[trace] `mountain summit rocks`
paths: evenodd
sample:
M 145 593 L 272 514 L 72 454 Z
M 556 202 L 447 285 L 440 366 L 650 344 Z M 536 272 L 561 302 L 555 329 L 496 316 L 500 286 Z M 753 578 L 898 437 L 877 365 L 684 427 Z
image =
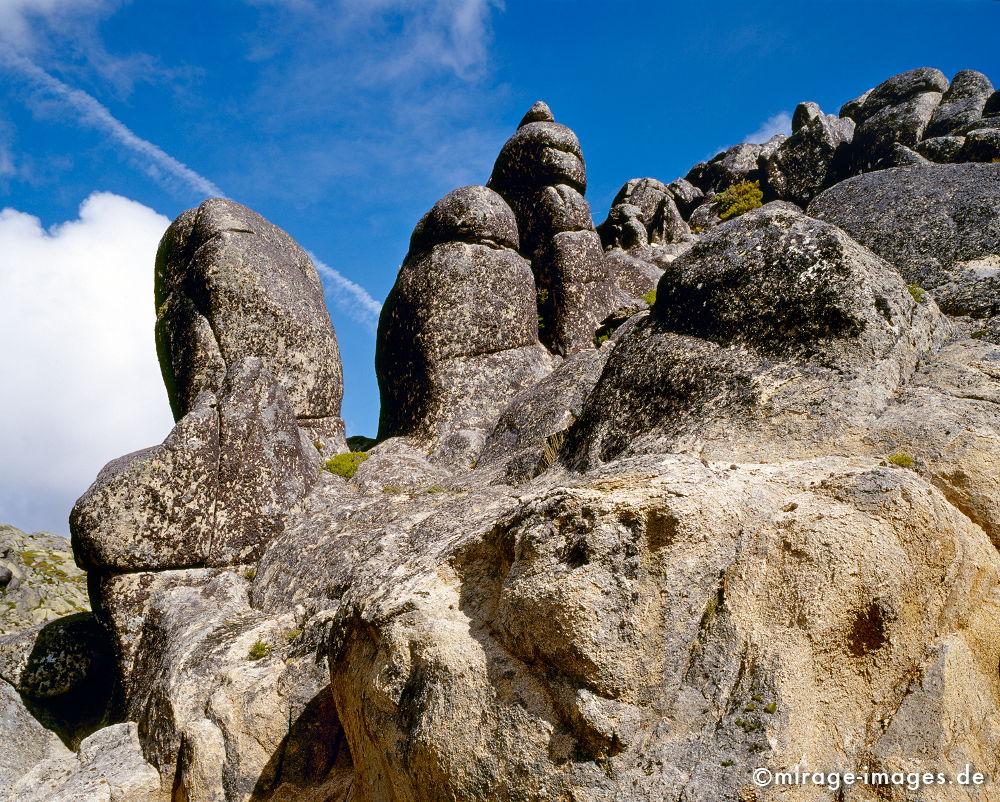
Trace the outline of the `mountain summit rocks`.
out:
M 831 115 L 809 102 L 796 107 L 791 136 L 731 147 L 670 183 L 650 176 L 627 179 L 599 228 L 592 221 L 580 140 L 539 101 L 501 149 L 488 184 L 452 190 L 419 219 L 378 325 L 376 367 L 382 398 L 379 433 L 350 477 L 320 469 L 325 456 L 343 449 L 337 348 L 313 265 L 288 236 L 240 205 L 216 199 L 181 215 L 166 234 L 157 260 L 158 350 L 178 423 L 162 443 L 105 466 L 71 513 L 75 560 L 86 569 L 94 615 L 83 622 L 63 619 L 9 636 L 0 663 L 3 736 L 16 747 L 0 760 L 1 800 L 72 799 L 377 802 L 535 800 L 743 802 L 784 799 L 784 789 L 757 789 L 754 768 L 907 772 L 923 766 L 955 776 L 966 767 L 1000 778 L 1000 217 L 997 103 L 985 76 L 918 68 L 887 80 Z M 57 738 L 39 723 L 66 693 L 88 690 L 99 715 Z M 971 802 L 990 792 L 953 785 L 934 799 Z M 907 802 L 909 789 L 882 785 L 879 799 Z M 840 789 L 851 800 L 877 789 Z

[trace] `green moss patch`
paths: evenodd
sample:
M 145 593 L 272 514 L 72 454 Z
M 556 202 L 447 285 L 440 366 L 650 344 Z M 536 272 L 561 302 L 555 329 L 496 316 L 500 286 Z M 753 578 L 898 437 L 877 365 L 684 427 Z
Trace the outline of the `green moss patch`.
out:
M 337 455 L 325 461 L 324 468 L 331 473 L 349 479 L 355 475 L 359 467 L 368 457 L 367 452 L 349 452 L 349 453 Z

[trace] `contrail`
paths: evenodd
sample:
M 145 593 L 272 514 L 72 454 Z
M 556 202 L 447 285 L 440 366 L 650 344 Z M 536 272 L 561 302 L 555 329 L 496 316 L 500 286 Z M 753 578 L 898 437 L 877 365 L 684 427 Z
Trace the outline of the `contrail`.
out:
M 140 137 L 115 117 L 108 108 L 86 92 L 71 87 L 25 58 L 0 46 L 0 61 L 17 70 L 65 102 L 79 113 L 82 121 L 104 132 L 120 144 L 146 159 L 154 166 L 180 180 L 203 197 L 227 197 L 217 185 L 188 167 L 151 142 Z M 352 318 L 373 330 L 382 307 L 365 289 L 319 259 L 311 252 L 307 252 L 322 277 L 342 292 L 333 294 L 333 301 Z
M 311 251 L 307 251 L 307 255 L 313 262 L 321 277 L 326 279 L 345 294 L 334 294 L 333 299 L 349 316 L 373 330 L 378 319 L 382 307 L 364 288 L 344 276 L 333 268 L 323 262 Z
M 106 107 L 89 94 L 69 86 L 25 58 L 5 48 L 0 51 L 2 60 L 65 102 L 79 113 L 82 121 L 104 132 L 117 142 L 146 159 L 152 164 L 185 183 L 196 192 L 205 197 L 225 197 L 220 188 L 165 152 L 161 148 L 137 135 L 112 115 Z

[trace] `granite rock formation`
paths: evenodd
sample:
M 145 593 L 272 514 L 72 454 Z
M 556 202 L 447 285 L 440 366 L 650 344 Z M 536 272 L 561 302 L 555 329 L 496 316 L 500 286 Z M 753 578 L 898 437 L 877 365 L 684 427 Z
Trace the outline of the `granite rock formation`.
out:
M 1 734 L 18 748 L 0 757 L 0 799 L 412 802 L 520 800 L 742 802 L 793 799 L 983 801 L 997 796 L 991 786 L 758 788 L 754 768 L 776 771 L 977 772 L 1000 779 L 1000 362 L 994 275 L 1000 268 L 1000 164 L 963 162 L 994 130 L 985 78 L 920 69 L 890 79 L 830 116 L 811 103 L 798 107 L 791 138 L 731 148 L 672 183 L 646 178 L 628 180 L 598 234 L 589 215 L 580 142 L 539 102 L 503 148 L 487 187 L 464 187 L 445 196 L 419 222 L 379 324 L 377 368 L 383 399 L 379 437 L 350 476 L 322 470 L 313 420 L 338 420 L 339 379 L 326 333 L 309 279 L 294 286 L 296 317 L 255 352 L 223 348 L 213 329 L 258 332 L 251 303 L 234 322 L 226 305 L 195 306 L 215 280 L 210 264 L 244 272 L 264 311 L 280 307 L 290 286 L 264 278 L 302 265 L 298 250 L 244 211 L 247 230 L 220 221 L 231 204 L 212 201 L 174 223 L 159 253 L 176 289 L 160 317 L 160 354 L 180 419 L 165 443 L 108 465 L 74 511 L 74 549 L 88 572 L 94 615 L 13 634 L 0 660 Z M 89 720 L 57 720 L 53 699 L 87 690 L 95 703 Z M 90 685 L 96 666 L 111 683 Z
M 597 324 L 623 299 L 605 265 L 600 239 L 594 228 L 589 205 L 585 199 L 586 171 L 578 138 L 570 129 L 556 122 L 547 106 L 539 101 L 528 113 L 515 133 L 502 147 L 487 186 L 499 194 L 513 210 L 517 223 L 521 252 L 531 263 L 537 289 L 542 341 L 556 355 L 567 355 L 589 347 Z

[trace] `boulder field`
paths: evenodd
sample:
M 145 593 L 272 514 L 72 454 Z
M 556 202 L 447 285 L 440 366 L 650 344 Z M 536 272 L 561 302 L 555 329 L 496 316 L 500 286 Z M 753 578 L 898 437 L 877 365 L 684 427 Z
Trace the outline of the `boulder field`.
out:
M 829 115 L 812 102 L 796 108 L 790 136 L 734 146 L 670 183 L 646 176 L 626 181 L 601 225 L 592 220 L 579 138 L 539 101 L 504 145 L 485 184 L 451 191 L 419 220 L 378 326 L 375 366 L 382 400 L 378 437 L 349 453 L 340 414 L 342 365 L 315 267 L 289 236 L 238 203 L 214 198 L 179 216 L 164 236 L 156 262 L 157 351 L 177 425 L 162 443 L 110 462 L 71 513 L 73 552 L 86 575 L 93 612 L 18 631 L 0 662 L 3 733 L 19 757 L 0 761 L 0 799 L 223 802 L 653 802 L 1000 800 L 1000 98 L 983 74 L 919 69 L 893 77 Z M 987 784 L 760 787 L 753 771 L 940 773 L 954 779 L 970 765 Z

